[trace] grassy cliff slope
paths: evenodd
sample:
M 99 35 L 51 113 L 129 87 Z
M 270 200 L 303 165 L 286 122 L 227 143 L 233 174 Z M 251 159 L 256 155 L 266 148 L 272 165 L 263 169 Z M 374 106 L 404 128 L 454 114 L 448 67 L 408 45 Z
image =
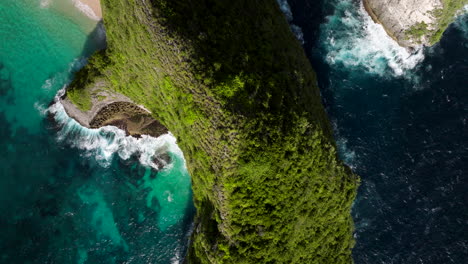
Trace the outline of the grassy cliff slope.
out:
M 352 263 L 351 256 L 353 223 L 349 213 L 359 179 L 338 160 L 329 122 L 322 105 L 314 73 L 301 47 L 292 34 L 286 21 L 274 0 L 101 0 L 108 42 L 108 50 L 95 55 L 79 73 L 69 89 L 74 98 L 88 103 L 86 89 L 96 81 L 104 82 L 107 89 L 119 92 L 142 104 L 176 136 L 187 160 L 187 166 L 192 176 L 194 196 L 197 212 L 196 223 L 189 258 L 192 263 Z

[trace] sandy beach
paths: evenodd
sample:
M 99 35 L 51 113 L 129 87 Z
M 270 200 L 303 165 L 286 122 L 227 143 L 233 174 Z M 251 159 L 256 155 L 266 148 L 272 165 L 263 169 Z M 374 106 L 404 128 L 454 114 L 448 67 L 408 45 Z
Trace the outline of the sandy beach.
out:
M 76 8 L 77 8 L 83 13 L 90 18 L 94 20 L 98 21 L 102 19 L 102 11 L 100 3 L 100 0 L 72 0 L 72 1 Z

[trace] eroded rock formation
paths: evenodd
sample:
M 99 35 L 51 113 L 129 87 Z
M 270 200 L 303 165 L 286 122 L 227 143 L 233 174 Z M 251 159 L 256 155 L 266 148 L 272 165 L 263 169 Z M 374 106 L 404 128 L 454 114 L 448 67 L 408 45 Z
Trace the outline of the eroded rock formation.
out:
M 87 110 L 80 109 L 65 96 L 60 99 L 63 106 L 68 115 L 73 118 L 82 125 L 89 128 L 97 128 L 110 125 L 115 126 L 127 132 L 127 135 L 138 137 L 142 135 L 149 135 L 155 137 L 157 137 L 168 132 L 167 128 L 163 126 L 160 122 L 152 117 L 150 112 L 142 106 L 139 106 L 134 103 L 127 97 L 117 93 L 110 93 L 107 91 L 105 96 L 100 94 L 98 98 L 93 98 L 91 109 Z
M 454 19 L 458 11 L 466 4 L 468 4 L 468 0 L 363 0 L 365 8 L 375 21 L 382 24 L 389 35 L 397 41 L 401 46 L 408 47 L 415 47 L 423 45 L 428 46 L 435 44 L 440 38 L 447 27 Z

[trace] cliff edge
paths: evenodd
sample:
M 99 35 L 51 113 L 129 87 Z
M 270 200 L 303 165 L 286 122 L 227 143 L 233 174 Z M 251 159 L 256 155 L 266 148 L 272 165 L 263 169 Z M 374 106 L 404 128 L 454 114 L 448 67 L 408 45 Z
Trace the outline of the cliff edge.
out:
M 192 177 L 194 200 L 197 210 L 191 248 L 186 260 L 192 263 L 216 264 L 221 263 L 352 263 L 351 250 L 354 244 L 352 219 L 350 213 L 359 180 L 338 158 L 330 124 L 322 104 L 315 74 L 300 44 L 293 35 L 285 18 L 275 0 L 192 0 L 102 0 L 104 23 L 106 28 L 108 47 L 105 51 L 94 55 L 85 68 L 78 72 L 67 93 L 71 103 L 86 111 L 93 108 L 93 87 L 99 86 L 100 92 L 118 93 L 130 98 L 136 105 L 142 105 L 177 137 L 179 145 L 185 155 L 188 169 Z
M 169 132 L 144 106 L 135 104 L 131 99 L 117 92 L 106 89 L 106 82 L 102 80 L 95 80 L 89 83 L 80 83 L 80 77 L 73 81 L 65 94 L 59 98 L 59 100 L 67 114 L 83 126 L 89 128 L 98 128 L 110 125 L 115 126 L 125 131 L 127 135 L 138 137 L 142 135 L 147 135 L 157 137 Z M 90 72 L 93 63 L 93 58 L 90 64 L 86 66 L 81 72 L 81 74 Z M 75 88 L 80 86 L 80 90 Z M 96 54 L 95 57 L 100 56 Z
M 412 48 L 417 47 L 422 45 L 431 46 L 439 41 L 443 33 L 450 23 L 454 21 L 456 14 L 462 9 L 464 5 L 468 4 L 468 0 L 363 0 L 364 6 L 366 10 L 374 20 L 376 22 L 382 24 L 388 34 L 398 42 L 402 46 Z

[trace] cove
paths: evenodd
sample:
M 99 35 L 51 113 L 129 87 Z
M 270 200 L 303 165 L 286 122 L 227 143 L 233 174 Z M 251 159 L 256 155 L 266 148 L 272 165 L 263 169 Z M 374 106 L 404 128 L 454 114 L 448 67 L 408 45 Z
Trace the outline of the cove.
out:
M 74 17 L 54 9 L 55 1 L 8 0 L 0 2 L 0 135 L 0 231 L 0 263 L 178 263 L 185 253 L 194 210 L 191 196 L 190 177 L 185 167 L 185 160 L 175 141 L 174 137 L 168 134 L 158 138 L 144 137 L 138 139 L 127 137 L 123 131 L 110 127 L 99 129 L 86 129 L 69 118 L 58 103 L 50 105 L 56 95 L 73 77 L 74 72 L 86 64 L 86 58 L 103 45 L 99 29 L 74 9 Z M 171 161 L 161 170 L 155 170 L 153 160 L 159 153 L 168 153 Z

